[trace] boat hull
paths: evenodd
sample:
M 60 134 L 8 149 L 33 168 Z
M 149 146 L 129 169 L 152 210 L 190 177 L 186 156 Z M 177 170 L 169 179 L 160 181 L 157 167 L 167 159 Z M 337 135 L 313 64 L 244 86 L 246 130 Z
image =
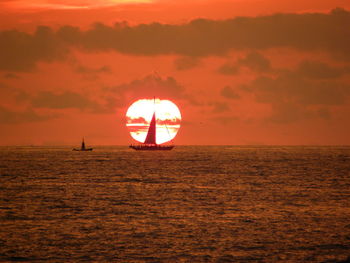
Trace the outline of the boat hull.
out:
M 172 150 L 174 147 L 174 145 L 157 145 L 159 144 L 153 145 L 142 144 L 138 145 L 130 145 L 129 147 L 135 150 L 140 151 L 157 151 Z
M 74 148 L 72 151 L 92 151 L 93 149 L 93 148 L 79 149 Z

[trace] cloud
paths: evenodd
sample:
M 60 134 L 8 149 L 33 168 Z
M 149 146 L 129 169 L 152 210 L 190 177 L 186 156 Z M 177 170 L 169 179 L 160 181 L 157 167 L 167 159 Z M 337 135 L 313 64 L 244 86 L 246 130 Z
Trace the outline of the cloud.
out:
M 57 36 L 53 30 L 49 27 L 39 26 L 36 31 L 32 34 L 25 33 L 17 31 L 18 30 L 4 31 L 0 32 L 0 70 L 17 71 L 28 71 L 33 69 L 38 61 L 50 62 L 64 59 L 68 53 L 68 49 Z
M 173 119 L 169 119 L 161 120 L 157 120 L 157 124 L 160 125 L 177 125 L 181 124 L 181 120 L 177 118 Z
M 337 81 L 311 81 L 291 72 L 283 73 L 276 78 L 264 77 L 259 77 L 254 81 L 250 87 L 255 93 L 258 102 L 267 103 L 273 103 L 283 101 L 295 102 L 304 105 L 340 105 L 345 103 L 349 94 L 350 88 L 348 84 Z
M 126 54 L 151 56 L 156 55 L 172 55 L 176 54 L 185 57 L 202 57 L 215 55 L 219 56 L 226 55 L 232 50 L 261 50 L 284 47 L 307 51 L 323 51 L 328 52 L 338 59 L 350 61 L 350 12 L 343 9 L 338 8 L 327 14 L 315 13 L 293 14 L 279 14 L 255 17 L 240 17 L 224 20 L 197 19 L 187 23 L 178 25 L 155 23 L 130 26 L 124 22 L 109 26 L 98 23 L 88 30 L 84 31 L 76 27 L 64 26 L 55 32 L 47 27 L 39 27 L 34 34 L 25 33 L 14 30 L 0 32 L 0 70 L 23 71 L 33 69 L 38 61 L 51 61 L 64 59 L 70 47 L 75 47 L 85 51 L 95 52 L 106 51 L 114 51 Z M 268 66 L 262 58 L 256 54 L 243 59 L 241 63 L 259 70 L 265 70 Z
M 131 27 L 125 24 L 116 24 L 113 28 L 98 23 L 91 29 L 73 37 L 75 39 L 79 38 L 79 45 L 83 48 L 93 50 L 114 50 L 122 53 L 146 55 L 167 54 L 177 54 L 185 56 L 198 56 L 223 55 L 234 49 L 247 49 L 260 50 L 277 47 L 288 47 L 303 50 L 325 50 L 349 60 L 350 40 L 349 28 L 350 24 L 350 12 L 338 8 L 327 14 L 308 13 L 304 14 L 280 14 L 256 17 L 241 17 L 220 21 L 204 19 L 196 19 L 186 24 L 174 25 L 156 23 L 139 25 Z
M 112 98 L 106 99 L 101 103 L 90 99 L 86 96 L 78 93 L 68 91 L 60 93 L 53 93 L 49 91 L 42 91 L 37 94 L 29 99 L 33 107 L 36 108 L 61 109 L 67 109 L 69 108 L 74 109 L 85 110 L 94 113 L 112 113 L 116 105 Z
M 219 73 L 226 75 L 237 75 L 239 73 L 239 69 L 240 69 L 238 65 L 236 64 L 228 63 L 226 63 L 222 65 L 218 70 Z
M 110 67 L 105 65 L 105 66 L 98 67 L 96 68 L 88 67 L 81 65 L 80 65 L 75 68 L 75 72 L 82 75 L 84 79 L 91 80 L 95 80 L 99 78 L 101 73 L 102 74 L 111 73 L 112 71 Z
M 72 109 L 77 109 L 82 111 L 86 111 L 91 113 L 102 114 L 114 113 L 117 108 L 125 107 L 132 100 L 143 98 L 152 98 L 155 96 L 162 99 L 185 100 L 194 105 L 198 105 L 191 95 L 187 94 L 184 87 L 171 77 L 162 78 L 156 74 L 150 74 L 141 79 L 137 79 L 133 81 L 116 86 L 103 88 L 101 92 L 95 95 L 93 100 L 85 94 L 69 91 L 54 92 L 50 91 L 41 91 L 34 94 L 29 94 L 17 88 L 12 88 L 0 82 L 0 89 L 10 97 L 21 103 L 25 103 L 36 109 L 51 109 L 55 110 Z
M 270 70 L 271 68 L 270 61 L 258 52 L 251 52 L 247 54 L 246 57 L 239 59 L 237 63 L 239 67 L 240 66 L 244 66 L 252 70 L 259 72 L 265 72 Z
M 147 98 L 151 98 L 155 96 L 162 99 L 170 99 L 186 100 L 194 104 L 196 103 L 192 96 L 186 93 L 185 88 L 172 77 L 167 77 L 163 78 L 159 76 L 156 73 L 148 75 L 143 78 L 134 80 L 128 83 L 126 83 L 113 87 L 107 89 L 107 91 L 113 93 L 122 104 L 131 99 Z
M 6 73 L 5 75 L 4 73 L 4 78 L 9 79 L 20 79 L 20 76 L 16 74 L 12 73 Z
M 0 82 L 0 90 L 1 92 L 9 90 L 11 90 L 11 88 L 9 86 L 2 82 Z
M 346 68 L 338 68 L 330 66 L 327 64 L 321 62 L 305 60 L 299 64 L 297 71 L 297 73 L 307 78 L 316 79 L 331 79 L 340 77 L 344 74 L 348 72 Z
M 318 109 L 317 112 L 318 116 L 324 119 L 328 119 L 327 120 L 331 118 L 331 114 L 328 108 L 324 107 L 322 107 Z
M 93 68 L 80 65 L 81 66 L 76 67 L 75 71 L 78 73 L 83 74 L 91 74 L 95 75 L 101 73 L 111 73 L 112 71 L 110 67 L 105 65 L 97 68 Z
M 32 109 L 50 109 L 54 110 L 73 109 L 77 109 L 82 111 L 86 111 L 92 113 L 102 114 L 109 113 L 113 113 L 116 107 L 118 106 L 116 102 L 113 97 L 103 96 L 96 95 L 96 100 L 90 99 L 87 95 L 69 91 L 58 92 L 44 91 L 40 91 L 34 94 L 30 94 L 25 91 L 21 89 L 8 86 L 0 82 L 0 90 L 3 97 L 8 98 L 13 101 L 19 105 L 28 105 Z
M 215 113 L 221 113 L 230 111 L 230 106 L 225 102 L 212 102 L 214 103 L 209 103 L 210 106 L 212 106 L 212 112 Z
M 239 119 L 237 116 L 217 116 L 210 119 L 213 120 L 211 121 L 217 122 L 223 125 L 229 125 L 240 120 Z
M 15 100 L 16 101 L 25 101 L 29 96 L 26 92 L 18 88 L 16 88 L 12 86 L 10 86 L 1 82 L 0 83 L 0 91 L 2 96 L 1 97 L 6 100 L 10 98 Z
M 80 94 L 68 91 L 60 94 L 55 94 L 51 92 L 46 91 L 42 91 L 32 99 L 32 104 L 34 107 L 43 108 L 61 109 L 68 108 L 73 108 L 84 109 L 88 108 L 95 107 L 95 103 L 87 98 Z
M 300 73 L 298 69 L 295 71 L 281 71 L 277 77 L 258 77 L 249 85 L 245 86 L 243 90 L 253 93 L 257 102 L 262 103 L 271 104 L 273 113 L 269 120 L 276 122 L 290 122 L 313 117 L 320 117 L 326 119 L 330 117 L 329 108 L 333 106 L 344 105 L 348 100 L 350 96 L 350 85 L 343 81 L 325 79 L 317 80 L 308 78 L 304 76 L 304 72 Z
M 229 86 L 225 86 L 221 91 L 221 95 L 226 98 L 231 99 L 238 99 L 241 97 L 232 89 L 233 88 Z
M 200 64 L 200 60 L 196 57 L 190 57 L 186 56 L 188 57 L 181 57 L 175 60 L 174 64 L 176 69 L 180 71 L 184 70 L 188 70 L 193 68 L 199 65 Z
M 10 110 L 0 106 L 0 124 L 13 124 L 29 122 L 33 122 L 44 121 L 58 117 L 58 115 L 56 114 L 52 114 L 40 115 L 31 109 L 24 111 L 19 112 Z
M 270 70 L 271 70 L 271 68 L 270 61 L 258 52 L 250 52 L 243 58 L 239 58 L 236 62 L 232 63 L 233 62 L 228 62 L 222 65 L 218 70 L 219 73 L 226 75 L 237 75 L 239 72 L 241 67 L 246 67 L 253 71 L 259 72 L 266 72 Z
M 285 102 L 277 102 L 272 104 L 272 114 L 267 119 L 267 121 L 270 121 L 276 123 L 288 123 L 298 121 L 302 119 L 307 119 L 311 117 L 312 113 L 304 107 L 296 103 L 292 102 L 287 102 L 283 101 Z
M 148 124 L 150 123 L 146 121 L 143 117 L 133 118 L 132 118 L 128 116 L 126 116 L 127 122 L 129 124 Z
M 290 102 L 282 102 L 278 103 L 272 104 L 272 115 L 267 118 L 267 121 L 278 123 L 286 123 L 295 122 L 301 120 L 316 118 L 320 118 L 326 120 L 331 119 L 331 114 L 329 108 L 325 107 L 320 107 L 316 109 L 312 109 L 296 103 Z

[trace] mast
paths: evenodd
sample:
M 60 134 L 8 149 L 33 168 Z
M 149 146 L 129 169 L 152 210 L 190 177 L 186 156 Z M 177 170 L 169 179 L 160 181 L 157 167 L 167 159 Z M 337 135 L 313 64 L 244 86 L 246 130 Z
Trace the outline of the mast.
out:
M 85 144 L 84 139 L 83 137 L 81 149 L 84 150 L 85 150 Z
M 155 108 L 154 108 L 154 112 L 152 117 L 146 138 L 144 143 L 147 144 L 156 144 L 156 115 Z M 154 105 L 155 107 L 155 96 L 154 98 Z

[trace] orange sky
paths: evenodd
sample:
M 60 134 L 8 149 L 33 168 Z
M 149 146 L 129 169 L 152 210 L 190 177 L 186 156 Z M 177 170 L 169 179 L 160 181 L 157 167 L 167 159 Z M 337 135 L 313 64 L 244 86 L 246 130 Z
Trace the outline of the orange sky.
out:
M 341 0 L 295 1 L 265 0 L 238 0 L 224 1 L 204 0 L 186 1 L 182 0 L 136 1 L 99 0 L 91 1 L 40 0 L 27 1 L 18 0 L 4 0 L 0 5 L 0 145 L 53 145 L 78 144 L 84 135 L 88 143 L 96 145 L 126 145 L 133 141 L 126 126 L 125 112 L 136 99 L 158 97 L 172 100 L 181 109 L 182 125 L 175 140 L 175 144 L 213 144 L 346 145 L 350 144 L 350 2 Z

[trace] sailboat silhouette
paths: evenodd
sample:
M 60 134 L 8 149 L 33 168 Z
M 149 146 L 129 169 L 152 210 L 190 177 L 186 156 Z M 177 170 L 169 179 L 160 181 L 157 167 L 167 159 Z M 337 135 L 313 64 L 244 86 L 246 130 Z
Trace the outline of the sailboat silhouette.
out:
M 81 148 L 80 149 L 74 148 L 73 151 L 91 151 L 94 149 L 92 148 L 86 148 L 85 146 L 84 137 L 82 140 Z
M 133 144 L 129 146 L 131 148 L 135 150 L 170 150 L 174 148 L 174 145 L 165 145 L 157 144 L 156 141 L 156 112 L 155 109 L 150 123 L 146 138 L 143 144 L 133 145 Z M 154 104 L 155 102 L 155 97 L 154 99 Z

